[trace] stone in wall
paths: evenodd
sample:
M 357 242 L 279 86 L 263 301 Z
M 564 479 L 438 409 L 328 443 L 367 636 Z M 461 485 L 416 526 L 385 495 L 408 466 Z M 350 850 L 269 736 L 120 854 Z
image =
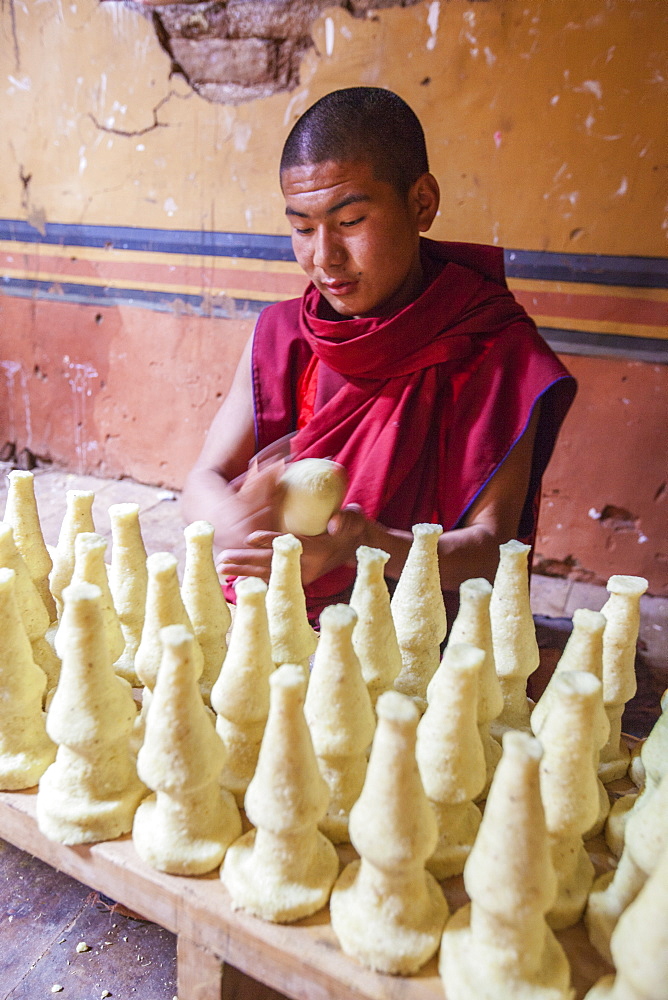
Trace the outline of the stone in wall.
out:
M 172 60 L 173 72 L 182 74 L 197 93 L 215 103 L 237 104 L 295 88 L 299 82 L 299 68 L 304 55 L 314 44 L 310 32 L 313 23 L 325 9 L 339 6 L 355 17 L 373 16 L 374 11 L 391 7 L 409 7 L 425 0 L 283 0 L 220 0 L 216 3 L 187 0 L 177 3 L 160 0 L 124 0 L 127 5 L 151 18 L 160 42 Z

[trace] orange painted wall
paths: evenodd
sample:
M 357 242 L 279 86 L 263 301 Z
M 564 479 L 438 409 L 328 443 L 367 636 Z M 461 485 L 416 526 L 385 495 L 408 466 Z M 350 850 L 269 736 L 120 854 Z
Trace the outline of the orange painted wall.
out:
M 73 471 L 109 477 L 129 476 L 142 482 L 179 487 L 200 448 L 206 430 L 228 388 L 242 348 L 252 331 L 253 320 L 232 321 L 173 314 L 158 314 L 145 310 L 28 302 L 14 297 L 2 300 L 3 357 L 9 354 L 18 367 L 11 379 L 4 360 L 7 389 L 0 399 L 0 426 L 3 439 Z
M 566 356 L 561 358 L 579 382 L 578 395 L 562 429 L 558 445 L 543 482 L 543 494 L 536 548 L 536 568 L 590 582 L 604 583 L 612 573 L 627 572 L 647 577 L 651 593 L 668 595 L 668 366 L 605 358 Z

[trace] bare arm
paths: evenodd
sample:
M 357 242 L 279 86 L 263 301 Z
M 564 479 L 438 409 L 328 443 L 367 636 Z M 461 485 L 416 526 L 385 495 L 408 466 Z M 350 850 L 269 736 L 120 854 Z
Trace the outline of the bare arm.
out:
M 282 464 L 278 463 L 248 476 L 241 487 L 229 483 L 245 473 L 255 450 L 254 418 L 250 361 L 252 337 L 242 354 L 229 393 L 213 420 L 201 452 L 186 480 L 181 500 L 182 510 L 186 520 L 204 519 L 214 525 L 216 545 L 223 548 L 244 546 L 249 533 L 260 528 L 271 529 L 275 526 L 275 511 L 280 492 L 276 483 L 282 471 Z

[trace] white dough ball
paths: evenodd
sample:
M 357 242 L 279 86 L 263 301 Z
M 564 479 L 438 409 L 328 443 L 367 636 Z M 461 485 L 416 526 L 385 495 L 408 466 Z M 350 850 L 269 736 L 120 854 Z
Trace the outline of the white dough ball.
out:
M 296 535 L 311 536 L 325 532 L 330 518 L 339 509 L 344 497 L 347 485 L 347 477 L 345 469 L 337 463 L 326 459 L 309 458 L 289 463 L 281 479 L 281 483 L 285 488 L 285 494 L 282 510 L 283 530 Z

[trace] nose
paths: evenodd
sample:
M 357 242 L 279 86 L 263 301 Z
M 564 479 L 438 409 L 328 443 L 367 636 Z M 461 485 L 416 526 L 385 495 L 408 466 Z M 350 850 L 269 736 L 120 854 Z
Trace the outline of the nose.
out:
M 345 258 L 345 251 L 335 236 L 325 225 L 317 228 L 314 238 L 313 255 L 313 264 L 325 271 L 332 267 L 337 267 L 343 265 Z

